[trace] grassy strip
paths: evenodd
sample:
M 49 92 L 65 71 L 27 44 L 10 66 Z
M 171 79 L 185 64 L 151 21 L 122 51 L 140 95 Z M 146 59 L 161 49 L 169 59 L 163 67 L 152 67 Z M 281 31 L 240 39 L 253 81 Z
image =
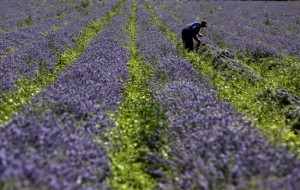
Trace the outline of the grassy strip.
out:
M 300 96 L 300 60 L 295 57 L 290 56 L 286 56 L 282 58 L 266 57 L 268 58 L 261 58 L 257 60 L 253 60 L 251 59 L 243 61 L 246 65 L 250 66 L 254 71 L 258 73 L 268 81 L 274 83 L 275 86 L 279 86 L 284 88 L 298 96 Z
M 197 68 L 202 71 L 218 89 L 219 97 L 231 103 L 238 111 L 247 115 L 247 119 L 249 119 L 256 122 L 257 126 L 263 134 L 265 134 L 270 140 L 272 142 L 277 145 L 288 145 L 291 151 L 300 152 L 300 137 L 294 134 L 286 123 L 284 116 L 278 113 L 278 105 L 270 105 L 271 102 L 266 101 L 262 98 L 260 98 L 269 88 L 265 82 L 257 81 L 249 84 L 249 79 L 243 75 L 238 73 L 230 78 L 226 77 L 226 71 L 217 71 L 214 67 L 210 56 L 206 57 L 195 52 L 186 52 L 174 33 L 170 31 L 164 23 L 162 23 L 156 15 L 155 11 L 148 1 L 147 8 L 150 13 L 153 20 L 165 34 L 181 51 L 184 56 Z
M 37 74 L 33 79 L 23 79 L 16 82 L 16 91 L 12 93 L 6 93 L 2 94 L 2 98 L 0 102 L 0 124 L 3 124 L 7 122 L 25 105 L 30 102 L 31 98 L 38 93 L 47 86 L 53 82 L 57 77 L 59 73 L 65 69 L 71 64 L 75 62 L 80 55 L 86 48 L 94 37 L 101 31 L 104 26 L 110 19 L 114 17 L 120 13 L 121 4 L 127 0 L 122 0 L 108 13 L 102 18 L 98 20 L 91 21 L 88 26 L 83 29 L 79 37 L 75 41 L 77 48 L 75 49 L 68 49 L 63 53 L 59 54 L 59 61 L 56 68 L 49 72 L 45 69 L 40 69 Z
M 154 131 L 160 127 L 164 127 L 165 114 L 160 104 L 156 102 L 153 92 L 149 90 L 148 85 L 152 78 L 152 72 L 148 64 L 144 63 L 138 54 L 138 50 L 136 44 L 137 37 L 136 18 L 136 13 L 138 6 L 138 1 L 136 1 L 132 8 L 130 19 L 128 25 L 130 33 L 130 42 L 129 47 L 131 58 L 127 64 L 130 79 L 126 87 L 125 94 L 125 99 L 117 111 L 112 117 L 116 121 L 116 125 L 112 131 L 108 135 L 110 142 L 112 145 L 109 154 L 112 164 L 111 166 L 112 176 L 109 180 L 109 182 L 114 189 L 153 189 L 157 181 L 152 176 L 147 173 L 147 165 L 146 161 L 148 153 L 154 148 L 148 145 L 151 140 Z

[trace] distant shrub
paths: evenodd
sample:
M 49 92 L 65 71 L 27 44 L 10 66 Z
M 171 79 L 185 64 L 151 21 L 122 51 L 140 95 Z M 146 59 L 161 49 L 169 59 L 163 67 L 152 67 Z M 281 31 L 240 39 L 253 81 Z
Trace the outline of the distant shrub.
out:
M 25 20 L 25 24 L 28 25 L 32 24 L 33 22 L 33 20 L 30 14 Z
M 81 7 L 84 8 L 88 7 L 90 5 L 90 1 L 88 0 L 83 1 L 81 3 Z
M 268 26 L 271 26 L 272 25 L 271 21 L 267 18 L 264 20 L 264 24 Z
M 27 18 L 26 16 L 26 19 L 23 21 L 18 22 L 17 27 L 20 28 L 28 26 L 32 24 L 33 24 L 34 21 L 33 20 L 30 14 Z
M 216 10 L 218 9 L 213 8 L 211 10 L 210 8 L 210 13 L 213 14 L 218 11 Z

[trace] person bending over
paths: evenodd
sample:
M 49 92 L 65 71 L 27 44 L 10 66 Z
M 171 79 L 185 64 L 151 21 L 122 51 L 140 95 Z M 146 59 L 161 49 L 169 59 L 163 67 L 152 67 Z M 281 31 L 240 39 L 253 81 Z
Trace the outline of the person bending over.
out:
M 201 28 L 206 27 L 207 27 L 207 22 L 204 20 L 200 22 L 202 23 L 196 22 L 192 23 L 186 26 L 182 31 L 182 38 L 185 49 L 189 49 L 187 50 L 192 51 L 193 49 L 193 37 L 197 42 L 196 46 L 200 46 L 201 42 L 198 37 L 202 37 L 203 35 L 200 33 L 199 32 Z

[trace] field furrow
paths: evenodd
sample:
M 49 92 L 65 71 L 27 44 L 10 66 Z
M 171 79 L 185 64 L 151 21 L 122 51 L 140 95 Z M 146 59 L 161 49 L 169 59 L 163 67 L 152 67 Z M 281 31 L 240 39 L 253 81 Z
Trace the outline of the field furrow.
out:
M 131 10 L 130 19 L 127 24 L 127 28 L 129 32 L 130 40 L 127 47 L 130 52 L 130 59 L 127 65 L 129 80 L 126 84 L 126 88 L 124 94 L 124 100 L 116 112 L 111 116 L 116 123 L 116 125 L 108 135 L 110 145 L 111 143 L 110 153 L 112 177 L 108 180 L 113 189 L 153 189 L 156 183 L 155 179 L 148 173 L 147 155 L 155 148 L 155 144 L 152 144 L 151 141 L 160 140 L 159 137 L 155 137 L 155 131 L 164 126 L 164 111 L 160 105 L 155 101 L 154 94 L 149 88 L 149 84 L 152 80 L 152 76 L 153 74 L 150 65 L 140 57 L 137 45 L 138 31 L 136 24 L 139 15 L 136 13 L 138 9 L 139 1 L 136 0 Z

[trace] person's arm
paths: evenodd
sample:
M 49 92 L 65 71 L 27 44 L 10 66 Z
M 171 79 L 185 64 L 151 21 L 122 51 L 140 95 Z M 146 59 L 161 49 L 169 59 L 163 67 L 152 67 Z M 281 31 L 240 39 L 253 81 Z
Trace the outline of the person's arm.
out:
M 201 42 L 197 36 L 198 34 L 194 35 L 193 37 L 197 42 L 196 46 L 199 46 Z
M 197 42 L 197 44 L 195 45 L 199 46 L 201 42 L 198 37 L 202 37 L 203 35 L 199 32 L 201 27 L 200 28 L 199 24 L 194 24 L 194 26 L 192 28 L 193 32 L 194 30 L 195 35 L 193 37 Z
M 203 34 L 199 32 L 197 35 L 199 36 L 197 37 L 203 37 Z

